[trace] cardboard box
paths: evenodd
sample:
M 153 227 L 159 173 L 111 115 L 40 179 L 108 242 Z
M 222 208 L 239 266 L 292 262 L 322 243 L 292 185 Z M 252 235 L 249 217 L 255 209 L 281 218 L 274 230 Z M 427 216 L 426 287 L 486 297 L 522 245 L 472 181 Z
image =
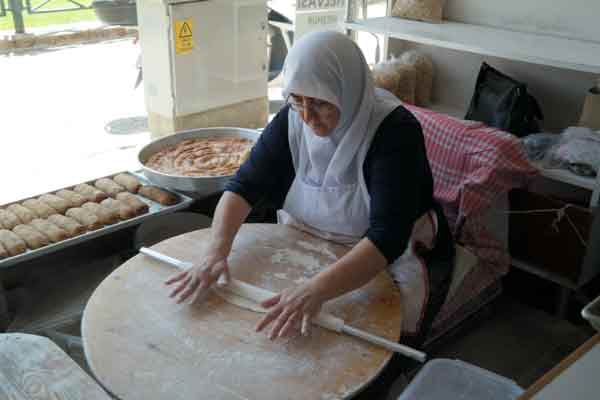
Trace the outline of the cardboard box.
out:
M 511 256 L 549 272 L 559 275 L 576 283 L 580 282 L 584 259 L 587 250 L 593 218 L 593 213 L 591 209 L 568 203 L 562 200 L 516 188 L 509 195 L 511 213 L 509 220 L 509 246 Z

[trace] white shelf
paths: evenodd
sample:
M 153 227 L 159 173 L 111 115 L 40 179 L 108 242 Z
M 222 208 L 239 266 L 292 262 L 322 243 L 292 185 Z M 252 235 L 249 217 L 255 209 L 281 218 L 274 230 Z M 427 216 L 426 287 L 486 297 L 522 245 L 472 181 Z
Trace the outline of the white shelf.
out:
M 590 190 L 594 190 L 596 186 L 596 179 L 594 178 L 580 176 L 573 173 L 567 170 L 561 169 L 551 169 L 542 167 L 539 163 L 531 163 L 539 170 L 541 175 L 550 179 L 566 183 L 582 188 Z
M 600 196 L 600 175 L 595 178 L 579 176 L 567 170 L 561 169 L 551 169 L 542 167 L 540 163 L 532 162 L 532 163 L 539 171 L 542 176 L 553 180 L 569 184 L 574 186 L 592 191 L 592 194 L 590 202 L 590 207 L 595 207 L 598 203 Z
M 349 22 L 345 23 L 347 29 L 387 35 L 399 39 L 457 50 L 533 63 L 586 72 L 600 73 L 600 42 L 571 39 L 563 37 L 506 30 L 484 26 L 467 24 L 447 21 L 438 24 L 415 21 L 392 17 L 381 17 Z

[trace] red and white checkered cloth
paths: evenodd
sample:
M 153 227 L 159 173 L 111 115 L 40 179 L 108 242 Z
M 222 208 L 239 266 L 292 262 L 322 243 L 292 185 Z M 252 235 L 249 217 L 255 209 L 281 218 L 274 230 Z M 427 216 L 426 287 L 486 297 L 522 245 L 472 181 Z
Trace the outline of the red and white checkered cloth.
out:
M 482 221 L 484 214 L 499 196 L 516 187 L 521 186 L 539 173 L 528 161 L 519 139 L 508 133 L 495 128 L 491 128 L 479 122 L 461 120 L 423 108 L 405 104 L 420 122 L 424 135 L 428 158 L 431 166 L 434 180 L 434 197 L 443 207 L 456 240 L 464 245 L 476 254 L 480 262 L 466 277 L 461 288 L 453 298 L 447 300 L 434 324 L 441 323 L 467 301 L 508 271 L 510 259 L 506 245 L 496 238 L 487 230 Z
M 499 195 L 524 184 L 539 172 L 528 161 L 519 139 L 510 134 L 495 128 L 490 128 L 479 122 L 461 120 L 411 105 L 404 105 L 419 119 L 425 138 L 427 152 L 434 179 L 434 196 L 444 207 L 453 229 L 459 229 L 466 218 L 481 215 Z

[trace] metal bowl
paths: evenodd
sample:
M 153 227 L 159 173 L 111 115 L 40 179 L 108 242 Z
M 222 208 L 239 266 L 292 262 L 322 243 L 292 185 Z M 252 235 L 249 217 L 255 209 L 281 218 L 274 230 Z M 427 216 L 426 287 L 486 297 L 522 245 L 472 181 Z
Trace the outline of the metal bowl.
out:
M 175 190 L 184 192 L 190 196 L 196 198 L 202 198 L 222 191 L 232 175 L 222 176 L 192 177 L 188 176 L 167 174 L 150 168 L 145 165 L 147 161 L 152 155 L 166 147 L 172 146 L 184 140 L 189 139 L 219 136 L 224 137 L 239 137 L 249 139 L 255 142 L 258 138 L 260 134 L 258 131 L 250 129 L 230 127 L 216 127 L 212 128 L 204 128 L 179 132 L 175 134 L 153 141 L 141 149 L 138 155 L 138 159 L 141 164 L 145 176 L 156 185 Z

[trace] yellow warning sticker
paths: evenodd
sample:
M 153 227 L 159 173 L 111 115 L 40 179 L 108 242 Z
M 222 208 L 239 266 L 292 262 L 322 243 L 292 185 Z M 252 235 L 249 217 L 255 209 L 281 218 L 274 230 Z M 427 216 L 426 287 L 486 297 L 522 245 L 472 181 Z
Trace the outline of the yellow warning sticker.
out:
M 175 42 L 175 46 L 176 54 L 188 54 L 192 51 L 194 46 L 193 35 L 193 21 L 190 17 L 190 19 L 175 21 L 174 30 Z

